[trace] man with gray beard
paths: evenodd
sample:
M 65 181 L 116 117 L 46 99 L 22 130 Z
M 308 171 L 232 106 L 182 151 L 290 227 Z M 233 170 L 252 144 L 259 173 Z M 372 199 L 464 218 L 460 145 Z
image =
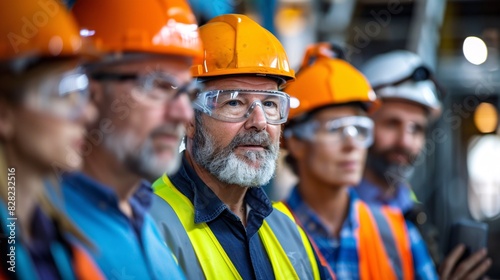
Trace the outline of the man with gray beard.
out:
M 174 176 L 166 174 L 152 185 L 156 195 L 153 201 L 151 213 L 158 223 L 166 241 L 189 279 L 322 279 L 329 278 L 327 271 L 319 262 L 306 234 L 298 227 L 289 211 L 281 204 L 272 204 L 260 187 L 271 180 L 276 168 L 281 130 L 281 125 L 287 120 L 290 99 L 287 94 L 278 90 L 287 82 L 294 79 L 294 72 L 290 69 L 288 60 L 281 44 L 273 35 L 246 16 L 233 14 L 216 17 L 199 29 L 205 47 L 203 61 L 192 67 L 193 76 L 203 83 L 204 91 L 198 94 L 194 102 L 195 118 L 187 124 L 182 166 Z
M 158 1 L 154 0 L 118 1 L 78 0 L 72 10 L 81 28 L 80 33 L 95 41 L 104 58 L 86 66 L 91 82 L 91 97 L 101 117 L 88 129 L 88 143 L 75 143 L 83 146 L 84 166 L 82 172 L 64 175 L 63 190 L 67 212 L 89 239 L 94 246 L 90 251 L 108 279 L 184 279 L 184 274 L 163 241 L 154 221 L 148 213 L 153 194 L 149 180 L 156 179 L 165 172 L 170 174 L 176 171 L 180 163 L 178 147 L 185 132 L 184 123 L 193 118 L 193 110 L 190 102 L 195 95 L 191 90 L 193 85 L 190 70 L 193 61 L 202 56 L 202 45 L 193 13 L 185 0 Z
M 227 147 L 217 147 L 216 141 L 203 126 L 201 113 L 197 113 L 195 119 L 196 123 L 193 144 L 193 158 L 197 163 L 212 174 L 216 174 L 220 181 L 225 183 L 248 187 L 259 187 L 267 183 L 273 177 L 276 167 L 276 161 L 279 151 L 279 143 L 272 143 L 269 134 L 265 131 L 250 131 L 236 135 Z M 233 151 L 240 145 L 253 145 L 265 147 L 263 151 L 255 151 L 247 150 L 243 155 L 245 160 L 239 159 Z M 249 168 L 245 161 L 254 162 L 261 161 L 261 165 L 257 168 Z

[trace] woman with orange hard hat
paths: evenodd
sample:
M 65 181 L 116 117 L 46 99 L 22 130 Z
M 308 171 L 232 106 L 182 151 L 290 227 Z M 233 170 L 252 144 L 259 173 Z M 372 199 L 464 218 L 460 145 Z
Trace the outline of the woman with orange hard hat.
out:
M 85 124 L 92 119 L 94 112 L 88 101 L 88 78 L 78 67 L 79 60 L 92 53 L 82 40 L 75 22 L 64 6 L 55 1 L 44 1 L 25 0 L 16 2 L 4 1 L 0 2 L 0 36 L 5 39 L 0 42 L 0 212 L 2 220 L 0 279 L 103 279 L 102 275 L 80 244 L 90 243 L 48 197 L 47 186 L 54 179 L 55 171 L 67 171 L 79 168 L 82 162 L 80 150 L 85 134 Z
M 326 43 L 319 43 L 308 48 L 295 83 L 289 85 L 285 90 L 291 97 L 292 105 L 289 116 L 289 121 L 285 124 L 284 141 L 288 154 L 285 159 L 299 179 L 298 183 L 286 201 L 287 205 L 313 241 L 317 249 L 339 279 L 413 279 L 412 259 L 405 233 L 404 217 L 398 212 L 391 209 L 371 208 L 358 199 L 350 187 L 356 185 L 361 180 L 367 151 L 373 140 L 373 123 L 367 115 L 368 111 L 375 110 L 378 104 L 376 97 L 365 77 L 346 61 L 335 57 L 338 52 Z

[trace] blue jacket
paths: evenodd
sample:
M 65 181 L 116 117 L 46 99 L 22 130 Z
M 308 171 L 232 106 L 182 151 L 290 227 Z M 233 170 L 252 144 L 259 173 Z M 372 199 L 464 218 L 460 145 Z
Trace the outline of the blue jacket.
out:
M 143 182 L 139 189 L 130 200 L 134 218 L 130 219 L 121 212 L 118 206 L 118 198 L 112 190 L 80 172 L 63 176 L 63 191 L 67 213 L 94 244 L 96 249 L 89 248 L 89 250 L 105 275 L 109 279 L 184 279 L 184 275 L 174 259 L 172 254 L 162 239 L 154 222 L 147 212 L 151 203 L 152 192 L 149 183 Z

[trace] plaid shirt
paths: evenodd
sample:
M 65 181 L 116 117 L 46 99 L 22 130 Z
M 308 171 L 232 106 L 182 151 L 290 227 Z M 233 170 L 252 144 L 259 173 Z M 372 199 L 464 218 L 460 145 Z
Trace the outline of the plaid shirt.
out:
M 297 189 L 293 188 L 290 196 L 286 202 L 299 220 L 311 238 L 312 238 L 339 280 L 348 279 L 360 279 L 357 243 L 355 235 L 355 231 L 359 225 L 357 216 L 353 208 L 354 203 L 359 199 L 352 189 L 348 190 L 350 199 L 348 213 L 346 219 L 343 224 L 338 238 L 329 232 L 312 209 L 304 202 Z M 414 225 L 407 223 L 411 245 L 411 249 L 414 261 L 415 279 L 438 279 L 434 266 L 430 258 L 424 243 L 418 231 Z

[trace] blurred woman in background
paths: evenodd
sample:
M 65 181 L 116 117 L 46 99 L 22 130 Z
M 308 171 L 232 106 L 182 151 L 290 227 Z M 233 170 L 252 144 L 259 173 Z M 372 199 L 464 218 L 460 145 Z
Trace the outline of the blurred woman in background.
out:
M 342 59 L 335 58 L 335 52 L 328 44 L 322 43 L 308 49 L 296 81 L 285 89 L 292 99 L 289 120 L 285 126 L 284 141 L 288 153 L 286 160 L 300 180 L 285 203 L 306 231 L 336 275 L 340 279 L 437 279 L 432 262 L 429 257 L 425 268 L 416 265 L 412 252 L 414 244 L 419 244 L 418 240 L 410 239 L 402 212 L 388 207 L 370 207 L 361 201 L 350 187 L 359 184 L 363 173 L 367 151 L 373 140 L 373 121 L 367 116 L 367 112 L 377 109 L 376 97 L 365 77 L 351 65 Z
M 1 262 L 0 279 L 100 279 L 101 275 L 87 255 L 76 243 L 87 242 L 85 238 L 47 197 L 45 190 L 46 184 L 57 176 L 56 172 L 78 169 L 82 163 L 81 150 L 85 135 L 85 125 L 95 114 L 89 104 L 87 91 L 88 80 L 85 74 L 76 67 L 80 59 L 89 54 L 79 35 L 79 31 L 73 19 L 63 6 L 56 1 L 23 0 L 17 2 L 1 1 L 0 6 L 0 36 L 5 39 L 0 42 L 0 211 L 2 222 Z

